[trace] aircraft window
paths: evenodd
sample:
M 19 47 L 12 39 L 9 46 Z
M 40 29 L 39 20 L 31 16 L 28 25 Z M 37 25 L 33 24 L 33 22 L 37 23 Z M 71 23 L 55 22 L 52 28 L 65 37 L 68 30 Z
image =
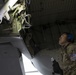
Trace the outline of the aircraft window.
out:
M 22 54 L 24 67 L 25 71 L 25 75 L 42 75 L 32 64 L 30 60 L 25 56 Z

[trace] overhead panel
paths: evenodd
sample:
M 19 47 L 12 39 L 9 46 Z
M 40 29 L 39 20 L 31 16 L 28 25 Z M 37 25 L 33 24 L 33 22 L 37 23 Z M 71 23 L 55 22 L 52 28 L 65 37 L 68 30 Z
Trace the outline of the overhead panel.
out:
M 76 14 L 76 0 L 32 0 L 30 6 L 30 12 L 32 16 L 32 19 L 33 25 L 39 25 L 49 22 L 47 21 L 52 22 L 53 22 L 58 19 L 61 20 L 59 19 L 64 19 L 65 21 L 66 17 L 68 19 L 72 19 L 70 18 L 74 19 L 76 15 L 75 12 Z

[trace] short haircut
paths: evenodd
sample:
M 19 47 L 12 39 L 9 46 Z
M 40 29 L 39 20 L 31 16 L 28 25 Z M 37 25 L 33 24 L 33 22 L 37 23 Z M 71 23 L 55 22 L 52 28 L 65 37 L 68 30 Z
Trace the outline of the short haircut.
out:
M 61 34 L 66 34 L 67 36 L 67 41 L 73 43 L 74 41 L 74 35 L 71 33 L 65 32 Z

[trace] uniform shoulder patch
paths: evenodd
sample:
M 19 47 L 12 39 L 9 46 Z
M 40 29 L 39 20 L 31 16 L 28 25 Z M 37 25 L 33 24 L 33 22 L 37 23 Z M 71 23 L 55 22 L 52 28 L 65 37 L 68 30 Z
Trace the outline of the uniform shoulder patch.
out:
M 76 61 L 76 52 L 75 54 L 71 54 L 70 57 L 71 61 Z

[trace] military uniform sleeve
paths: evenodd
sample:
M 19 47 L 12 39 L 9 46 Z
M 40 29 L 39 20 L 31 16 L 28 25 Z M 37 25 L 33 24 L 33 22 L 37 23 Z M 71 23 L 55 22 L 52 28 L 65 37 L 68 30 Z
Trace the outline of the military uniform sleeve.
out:
M 74 45 L 70 47 L 69 56 L 71 61 L 76 61 L 76 45 Z

